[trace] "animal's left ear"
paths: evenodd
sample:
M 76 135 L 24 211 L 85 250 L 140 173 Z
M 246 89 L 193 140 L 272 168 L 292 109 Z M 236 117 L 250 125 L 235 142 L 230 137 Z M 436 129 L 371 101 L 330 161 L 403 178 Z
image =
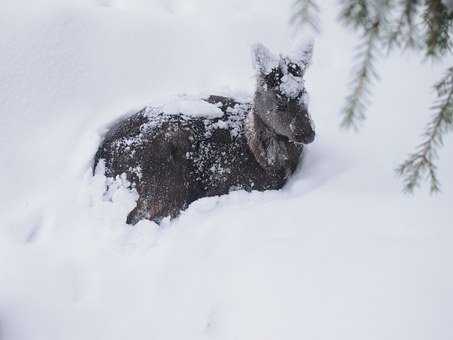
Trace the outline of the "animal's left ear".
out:
M 302 46 L 298 46 L 293 52 L 291 55 L 291 59 L 302 68 L 302 74 L 304 74 L 306 70 L 311 63 L 313 54 L 314 45 L 312 41 L 311 42 L 303 44 Z

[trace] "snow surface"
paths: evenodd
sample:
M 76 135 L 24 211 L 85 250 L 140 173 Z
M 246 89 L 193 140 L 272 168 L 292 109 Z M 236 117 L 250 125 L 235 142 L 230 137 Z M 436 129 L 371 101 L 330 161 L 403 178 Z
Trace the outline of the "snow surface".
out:
M 165 221 L 161 227 L 145 220 L 133 228 L 124 224 L 126 214 L 134 205 L 135 195 L 118 183 L 114 191 L 103 193 L 105 177 L 90 174 L 91 159 L 107 126 L 124 113 L 167 94 L 242 91 L 252 92 L 255 85 L 249 47 L 258 40 L 278 52 L 291 51 L 293 38 L 288 23 L 291 1 L 235 0 L 167 0 L 38 0 L 31 2 L 4 0 L 0 12 L 0 148 L 0 340 L 141 339 L 377 339 L 453 339 L 452 203 L 453 199 L 453 168 L 451 136 L 440 154 L 439 170 L 444 193 L 433 198 L 423 191 L 412 197 L 403 196 L 393 169 L 418 142 L 434 95 L 428 88 L 440 77 L 446 65 L 423 64 L 413 55 L 394 56 L 380 63 L 382 81 L 374 87 L 373 107 L 359 135 L 338 130 L 339 114 L 347 88 L 354 37 L 337 26 L 335 1 L 324 1 L 323 34 L 316 41 L 312 67 L 307 71 L 306 85 L 310 95 L 310 111 L 317 128 L 317 141 L 308 147 L 302 166 L 285 189 L 275 192 L 256 193 L 235 192 L 227 196 L 198 200 L 174 222 Z

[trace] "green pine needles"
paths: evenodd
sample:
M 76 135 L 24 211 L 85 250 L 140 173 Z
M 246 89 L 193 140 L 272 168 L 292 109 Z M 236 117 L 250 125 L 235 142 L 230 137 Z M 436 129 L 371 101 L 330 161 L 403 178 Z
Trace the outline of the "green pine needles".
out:
M 375 65 L 383 50 L 392 51 L 396 49 L 413 49 L 427 58 L 437 60 L 451 54 L 452 48 L 453 9 L 448 0 L 340 0 L 340 10 L 339 19 L 346 26 L 360 34 L 360 39 L 355 57 L 356 63 L 353 68 L 353 77 L 350 85 L 351 91 L 342 110 L 342 127 L 357 129 L 366 117 L 366 110 L 370 103 L 372 85 L 379 78 Z M 453 66 L 447 70 L 444 77 L 434 86 L 437 96 L 436 101 L 432 108 L 433 115 L 424 132 L 421 143 L 396 170 L 403 180 L 404 191 L 411 193 L 426 180 L 430 183 L 430 192 L 435 193 L 441 191 L 437 173 L 438 150 L 443 144 L 443 138 L 453 127 Z M 315 0 L 295 0 L 295 11 L 291 20 L 293 24 L 310 26 L 314 31 L 319 32 L 319 8 Z

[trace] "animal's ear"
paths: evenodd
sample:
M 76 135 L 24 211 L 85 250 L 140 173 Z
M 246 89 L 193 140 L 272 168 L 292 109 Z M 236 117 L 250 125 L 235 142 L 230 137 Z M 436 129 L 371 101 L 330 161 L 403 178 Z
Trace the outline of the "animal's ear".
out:
M 260 43 L 258 43 L 252 46 L 252 52 L 253 62 L 256 70 L 262 74 L 265 75 L 269 74 L 272 70 L 274 68 L 278 65 L 278 60 L 276 57 L 267 47 Z
M 309 42 L 301 45 L 300 45 L 296 48 L 294 50 L 292 54 L 291 55 L 291 59 L 297 64 L 301 67 L 302 73 L 303 74 L 304 74 L 306 70 L 310 65 L 312 60 L 314 45 L 312 41 Z

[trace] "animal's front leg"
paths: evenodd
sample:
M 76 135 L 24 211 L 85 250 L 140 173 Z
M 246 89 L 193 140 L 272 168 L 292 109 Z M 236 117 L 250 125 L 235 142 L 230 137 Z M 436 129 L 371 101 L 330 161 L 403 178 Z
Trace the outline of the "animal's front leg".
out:
M 185 167 L 172 165 L 152 174 L 151 178 L 146 178 L 144 182 L 142 183 L 143 187 L 139 188 L 140 195 L 136 206 L 129 214 L 127 218 L 127 223 L 134 225 L 144 218 L 159 223 L 163 218 L 168 217 L 174 218 L 187 206 L 188 194 L 188 184 L 185 177 Z

